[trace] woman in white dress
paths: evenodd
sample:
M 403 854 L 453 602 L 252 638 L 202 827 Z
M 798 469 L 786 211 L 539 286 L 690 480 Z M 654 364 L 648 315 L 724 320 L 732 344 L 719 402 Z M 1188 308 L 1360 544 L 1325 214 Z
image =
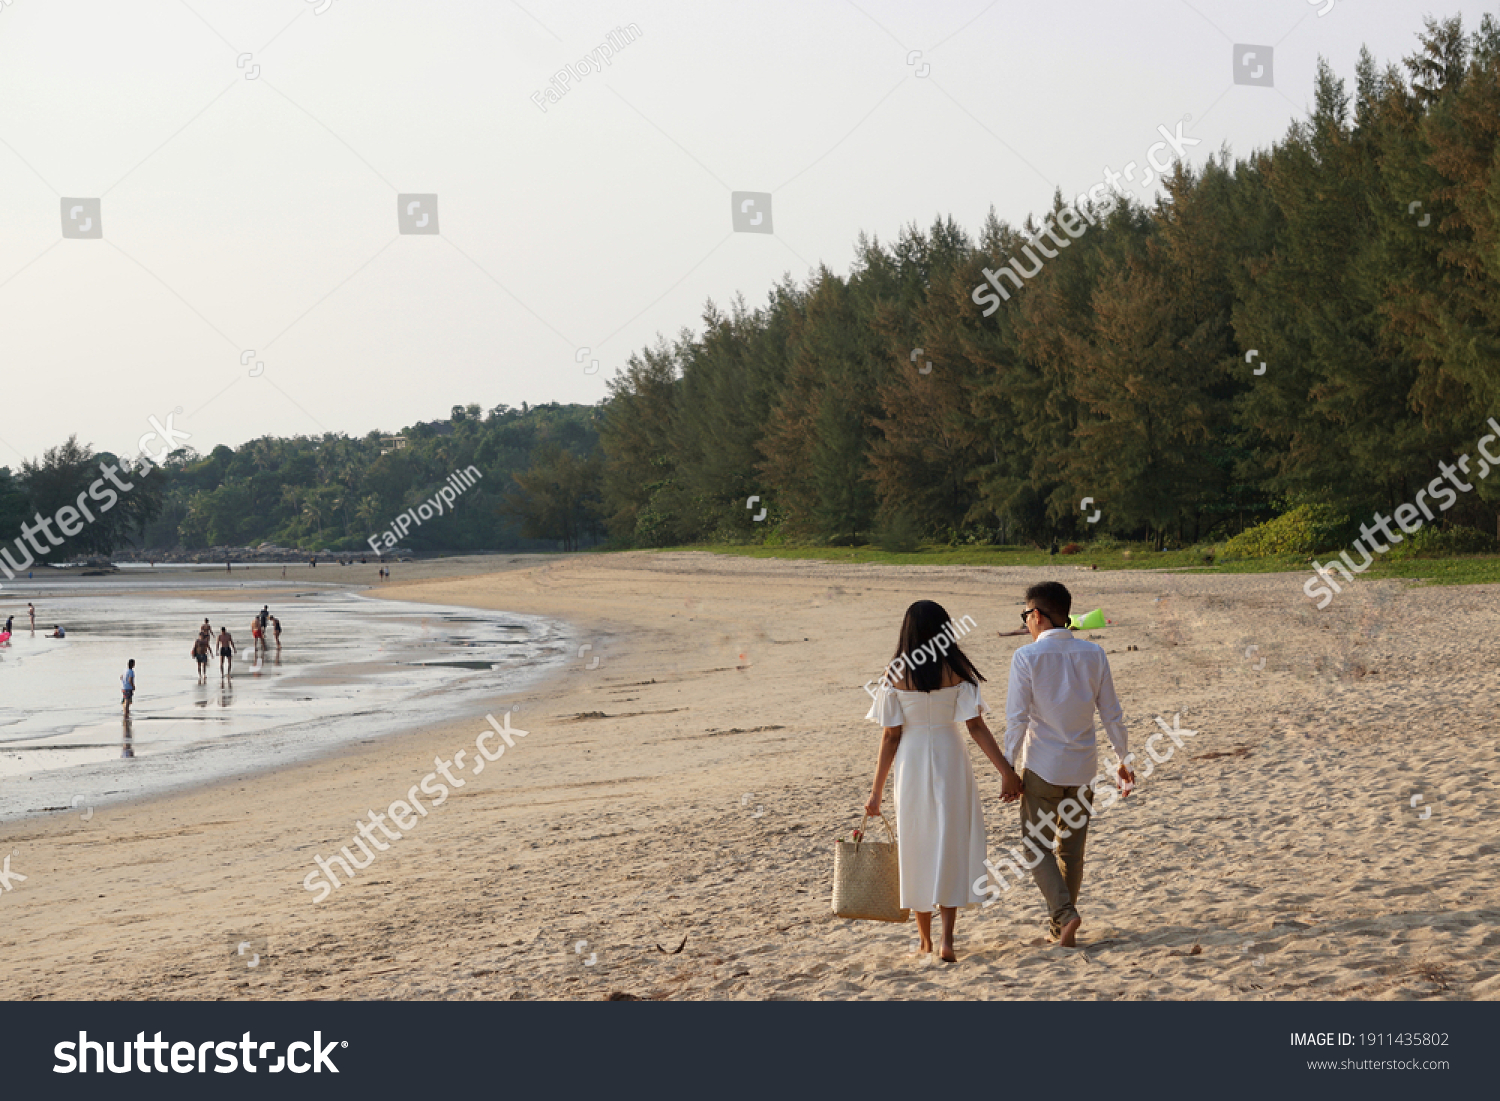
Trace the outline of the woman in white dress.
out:
M 932 952 L 931 918 L 934 908 L 942 913 L 942 934 L 939 959 L 956 963 L 953 939 L 957 908 L 980 904 L 985 895 L 972 889 L 974 881 L 985 878 L 986 836 L 980 797 L 963 736 L 963 728 L 1005 778 L 1015 777 L 982 716 L 989 710 L 978 691 L 983 679 L 959 647 L 948 613 L 938 603 L 922 600 L 909 606 L 901 629 L 898 647 L 867 717 L 884 727 L 872 795 L 865 807 L 866 815 L 879 815 L 886 781 L 894 766 L 894 793 L 898 829 L 901 906 L 916 912 L 922 953 Z

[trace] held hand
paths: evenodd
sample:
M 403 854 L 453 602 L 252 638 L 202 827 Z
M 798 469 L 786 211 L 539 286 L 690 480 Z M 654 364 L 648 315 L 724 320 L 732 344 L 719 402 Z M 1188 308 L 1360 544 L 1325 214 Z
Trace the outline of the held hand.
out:
M 1014 802 L 1020 798 L 1023 792 L 1022 778 L 1011 768 L 1003 774 L 1002 783 L 1002 801 L 1007 803 Z
M 864 806 L 864 813 L 868 816 L 873 817 L 877 817 L 881 815 L 881 805 L 882 801 L 881 797 L 877 795 L 872 797 Z
M 1135 774 L 1123 763 L 1116 769 L 1122 798 L 1128 797 L 1135 784 Z

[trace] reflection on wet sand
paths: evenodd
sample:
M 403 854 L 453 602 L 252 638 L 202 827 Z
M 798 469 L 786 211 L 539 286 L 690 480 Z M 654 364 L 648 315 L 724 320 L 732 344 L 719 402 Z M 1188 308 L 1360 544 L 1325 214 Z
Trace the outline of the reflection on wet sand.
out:
M 456 614 L 454 610 L 370 600 L 344 591 L 279 595 L 282 647 L 246 647 L 236 674 L 200 677 L 192 642 L 210 612 L 212 624 L 240 622 L 235 602 L 247 595 L 232 591 L 167 596 L 96 587 L 74 595 L 50 597 L 47 610 L 71 626 L 64 640 L 22 634 L 0 648 L 0 821 L 31 814 L 82 791 L 95 800 L 132 798 L 297 760 L 345 741 L 422 725 L 440 717 L 479 709 L 480 702 L 538 678 L 570 654 L 564 625 L 536 616 Z M 120 669 L 133 658 L 140 677 L 128 726 L 118 727 Z M 135 722 L 151 722 L 143 743 L 132 734 Z M 117 765 L 121 757 L 137 762 L 126 772 Z

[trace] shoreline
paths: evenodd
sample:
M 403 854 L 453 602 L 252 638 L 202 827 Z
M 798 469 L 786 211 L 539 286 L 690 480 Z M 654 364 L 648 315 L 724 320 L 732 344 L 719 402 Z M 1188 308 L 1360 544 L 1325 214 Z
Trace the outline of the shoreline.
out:
M 1137 749 L 1158 715 L 1198 734 L 1092 831 L 1080 943 L 1097 965 L 1043 942 L 1040 899 L 1027 883 L 978 916 L 960 915 L 957 967 L 942 969 L 906 956 L 915 928 L 839 921 L 828 910 L 833 845 L 867 795 L 880 731 L 864 721 L 864 683 L 888 656 L 906 603 L 927 596 L 979 626 L 962 644 L 984 674 L 987 704 L 1002 711 L 1014 607 L 1040 569 L 865 566 L 640 553 L 543 559 L 505 571 L 392 583 L 388 598 L 548 616 L 568 622 L 590 651 L 526 694 L 491 699 L 492 714 L 518 700 L 524 738 L 319 904 L 302 884 L 315 862 L 350 844 L 359 820 L 401 798 L 441 761 L 472 747 L 484 722 L 449 721 L 203 791 L 0 829 L 0 849 L 28 879 L 4 895 L 0 969 L 14 998 L 445 999 L 600 999 L 618 992 L 649 999 L 1085 998 L 1208 999 L 1489 998 L 1500 996 L 1491 940 L 1500 926 L 1500 887 L 1473 874 L 1491 844 L 1464 826 L 1498 811 L 1499 644 L 1487 633 L 1500 588 L 1406 592 L 1399 582 L 1363 581 L 1324 614 L 1300 615 L 1290 595 L 1299 575 L 1059 575 L 1075 592 L 1075 612 L 1102 605 L 1117 625 L 1102 632 Z M 1018 843 L 1016 817 L 998 803 L 998 777 L 978 771 L 991 855 Z M 265 965 L 249 974 L 228 946 L 231 938 L 265 937 Z M 1419 782 L 1437 813 L 1422 822 L 1402 810 L 1402 783 Z M 1261 671 L 1243 653 L 1254 644 L 1269 662 Z
M 88 812 L 107 810 L 114 813 L 181 796 L 206 795 L 252 778 L 274 774 L 280 771 L 326 764 L 367 740 L 286 740 L 285 734 L 309 721 L 301 718 L 254 733 L 257 752 L 266 754 L 265 761 L 231 766 L 229 773 L 201 778 L 168 779 L 156 789 L 118 799 L 92 799 Z M 89 598 L 195 600 L 218 607 L 243 605 L 248 613 L 267 601 L 288 608 L 292 597 L 341 592 L 355 599 L 385 599 L 376 585 L 309 579 L 264 579 L 270 587 L 175 588 L 178 579 L 168 575 L 163 585 L 144 587 L 129 583 L 138 579 L 115 575 L 106 594 L 93 587 L 94 575 L 83 572 L 76 577 L 88 577 L 91 588 L 86 592 L 48 592 L 47 601 Z M 456 697 L 448 701 L 439 722 L 449 724 L 483 719 L 490 706 Z M 82 802 L 72 807 L 46 807 L 0 818 L 0 828 L 79 814 Z M 159 750 L 164 756 L 150 758 L 153 767 L 172 768 L 165 756 L 230 750 L 234 737 L 227 741 L 221 736 L 174 749 Z M 322 666 L 310 682 L 306 673 L 293 674 L 302 681 L 319 686 L 355 683 L 359 673 L 357 666 Z M 73 789 L 97 784 L 99 777 L 88 774 L 89 765 L 67 767 L 61 773 L 43 772 L 38 775 Z M 410 718 L 375 734 L 375 740 L 384 741 L 416 734 L 433 724 Z M 534 691 L 559 674 L 544 668 L 534 680 L 504 694 L 505 698 Z M 237 659 L 239 679 L 253 675 L 248 660 Z M 477 555 L 474 561 L 461 564 L 472 574 L 475 566 L 495 567 Z M 575 626 L 560 620 L 553 620 L 570 640 Z M 423 603 L 415 598 L 391 597 L 389 604 Z M 356 721 L 358 713 L 331 720 L 337 723 Z M 330 722 L 329 718 L 313 719 L 314 724 Z M 310 585 L 317 586 L 314 592 L 300 591 Z M 465 610 L 463 605 L 450 605 L 456 610 Z

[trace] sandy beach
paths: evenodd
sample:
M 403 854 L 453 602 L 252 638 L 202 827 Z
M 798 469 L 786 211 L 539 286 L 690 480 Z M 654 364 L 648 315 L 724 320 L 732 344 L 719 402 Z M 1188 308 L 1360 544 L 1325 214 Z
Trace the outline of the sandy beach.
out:
M 404 566 L 375 594 L 391 599 L 559 617 L 575 626 L 582 654 L 566 670 L 520 696 L 495 698 L 491 714 L 528 733 L 322 903 L 302 885 L 316 858 L 349 844 L 359 818 L 390 805 L 486 728 L 482 718 L 369 741 L 322 759 L 152 801 L 0 826 L 0 853 L 24 879 L 0 895 L 0 976 L 11 1000 L 30 999 L 1389 999 L 1500 998 L 1500 885 L 1496 882 L 1500 693 L 1495 587 L 1426 587 L 1361 579 L 1318 613 L 1299 590 L 1304 576 L 879 566 L 642 553 L 568 558 L 487 558 Z M 1108 650 L 1135 747 L 1177 716 L 1183 745 L 1091 827 L 1079 951 L 1047 945 L 1041 895 L 1025 881 L 987 909 L 959 913 L 956 966 L 913 956 L 916 926 L 840 921 L 829 912 L 834 839 L 858 824 L 880 741 L 862 685 L 882 670 L 908 602 L 930 597 L 979 626 L 962 644 L 989 681 L 984 693 L 1002 729 L 1006 677 L 1024 585 L 1052 576 L 1072 588 L 1077 613 L 1102 606 L 1115 625 L 1091 634 Z M 972 745 L 993 857 L 1019 841 L 1016 810 L 999 802 L 999 778 Z M 339 568 L 299 568 L 287 580 L 342 580 Z

